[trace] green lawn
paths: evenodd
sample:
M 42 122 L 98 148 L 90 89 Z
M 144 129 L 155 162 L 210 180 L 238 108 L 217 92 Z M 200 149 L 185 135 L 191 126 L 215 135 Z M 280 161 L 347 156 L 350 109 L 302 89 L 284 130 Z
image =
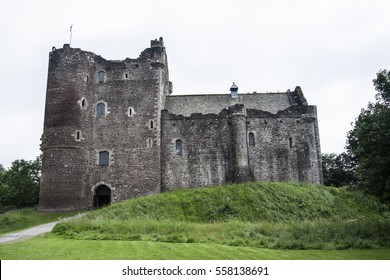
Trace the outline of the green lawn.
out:
M 119 241 L 107 240 L 103 241 L 91 240 L 80 240 L 62 239 L 50 234 L 49 236 L 43 237 L 36 237 L 32 239 L 20 242 L 4 244 L 0 245 L 0 259 L 5 260 L 116 260 L 235 260 L 244 260 L 248 259 L 255 260 L 263 259 L 272 260 L 385 260 L 390 260 L 390 249 L 365 249 L 343 250 L 280 250 L 260 248 L 244 247 L 239 247 L 207 243 L 171 243 L 136 241 Z

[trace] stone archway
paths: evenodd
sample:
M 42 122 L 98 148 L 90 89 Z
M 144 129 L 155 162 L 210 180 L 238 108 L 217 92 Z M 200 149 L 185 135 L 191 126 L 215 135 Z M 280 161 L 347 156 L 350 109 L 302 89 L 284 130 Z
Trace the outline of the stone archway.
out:
M 108 186 L 104 185 L 98 185 L 100 186 L 96 187 L 94 194 L 94 200 L 93 204 L 94 208 L 100 208 L 109 205 L 111 202 L 111 190 Z

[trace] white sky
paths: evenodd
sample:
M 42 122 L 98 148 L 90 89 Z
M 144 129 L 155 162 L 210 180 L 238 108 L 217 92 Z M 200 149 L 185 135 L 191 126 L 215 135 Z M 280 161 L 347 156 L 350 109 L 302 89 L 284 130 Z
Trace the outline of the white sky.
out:
M 107 59 L 137 58 L 141 51 L 148 47 L 152 39 L 163 36 L 168 55 L 170 78 L 174 86 L 174 94 L 203 93 L 228 93 L 233 80 L 238 86 L 240 92 L 273 92 L 291 90 L 300 85 L 310 105 L 317 105 L 322 149 L 323 153 L 342 152 L 345 145 L 347 131 L 351 129 L 351 124 L 368 102 L 374 100 L 375 91 L 372 82 L 380 69 L 390 69 L 390 1 L 386 0 L 289 0 L 234 0 L 198 0 L 194 1 L 176 0 L 104 0 L 68 0 L 64 1 L 24 0 L 1 0 L 0 5 L 0 105 L 0 164 L 7 167 L 16 159 L 32 160 L 40 154 L 39 146 L 43 123 L 48 61 L 48 55 L 53 45 L 59 48 L 69 41 L 69 27 L 73 23 L 73 47 L 93 52 Z

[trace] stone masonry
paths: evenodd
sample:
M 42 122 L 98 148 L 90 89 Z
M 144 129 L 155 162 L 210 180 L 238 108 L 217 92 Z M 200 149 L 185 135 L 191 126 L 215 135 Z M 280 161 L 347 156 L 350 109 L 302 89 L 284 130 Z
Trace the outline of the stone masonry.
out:
M 320 184 L 322 180 L 321 159 L 316 107 L 308 105 L 300 87 L 281 93 L 257 93 L 239 94 L 237 85 L 233 84 L 230 93 L 201 95 L 172 95 L 172 84 L 169 80 L 168 65 L 163 39 L 151 40 L 151 46 L 143 51 L 137 59 L 127 58 L 121 61 L 106 60 L 98 55 L 65 45 L 62 49 L 54 49 L 50 52 L 43 138 L 42 142 L 43 160 L 39 208 L 43 211 L 62 211 L 80 209 L 90 209 L 119 201 L 177 188 L 203 187 L 233 182 L 262 181 L 296 181 Z

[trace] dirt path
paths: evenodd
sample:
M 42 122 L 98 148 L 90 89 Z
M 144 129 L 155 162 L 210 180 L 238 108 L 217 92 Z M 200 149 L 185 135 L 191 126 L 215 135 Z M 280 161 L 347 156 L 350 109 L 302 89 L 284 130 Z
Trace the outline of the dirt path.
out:
M 46 233 L 51 231 L 53 229 L 57 222 L 53 222 L 45 224 L 44 224 L 34 227 L 22 231 L 4 235 L 0 237 L 0 244 L 10 242 L 15 242 L 20 241 L 31 238 L 40 234 Z

